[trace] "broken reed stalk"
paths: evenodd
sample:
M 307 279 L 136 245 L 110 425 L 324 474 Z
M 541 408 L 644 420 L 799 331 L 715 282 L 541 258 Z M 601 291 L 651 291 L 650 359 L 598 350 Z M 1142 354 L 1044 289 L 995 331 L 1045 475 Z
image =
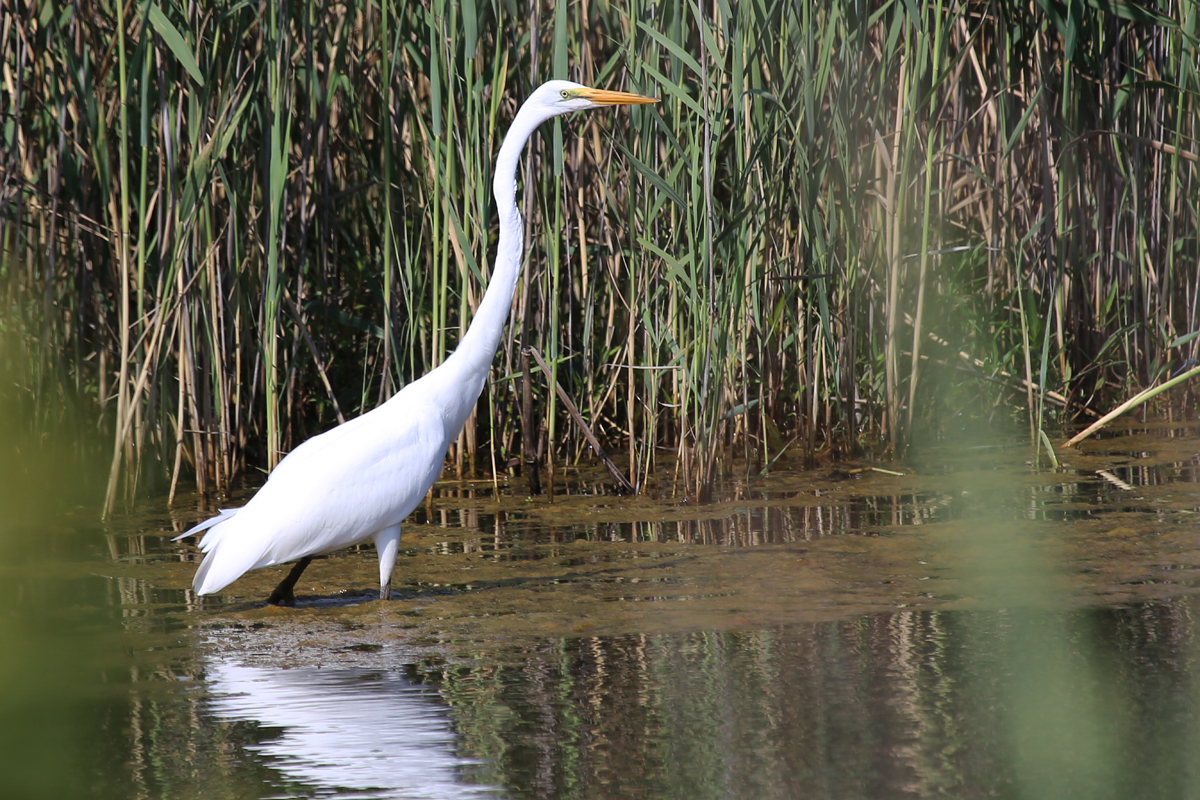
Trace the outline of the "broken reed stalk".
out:
M 557 395 L 573 420 L 580 430 L 613 479 L 618 494 L 634 494 L 637 490 L 609 457 L 563 387 L 553 378 L 553 374 L 537 349 L 532 347 L 527 349 L 548 381 L 552 382 Z
M 1197 366 L 1156 387 L 1146 389 L 1118 406 L 1106 414 L 1082 431 L 1064 443 L 1063 447 L 1071 447 L 1106 426 L 1109 422 L 1130 410 L 1152 399 L 1156 396 L 1200 374 L 1200 366 Z

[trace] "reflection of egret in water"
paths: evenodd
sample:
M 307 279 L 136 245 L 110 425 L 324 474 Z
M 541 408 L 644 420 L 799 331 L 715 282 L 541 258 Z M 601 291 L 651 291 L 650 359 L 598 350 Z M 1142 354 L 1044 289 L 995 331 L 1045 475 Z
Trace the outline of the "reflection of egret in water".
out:
M 250 747 L 287 778 L 317 788 L 319 797 L 438 798 L 478 798 L 499 796 L 499 789 L 462 782 L 474 763 L 455 754 L 456 738 L 450 727 L 449 712 L 431 697 L 432 692 L 414 685 L 397 673 L 354 669 L 264 669 L 214 661 L 206 670 L 212 714 L 223 720 L 252 722 L 264 728 L 282 728 L 282 734 Z

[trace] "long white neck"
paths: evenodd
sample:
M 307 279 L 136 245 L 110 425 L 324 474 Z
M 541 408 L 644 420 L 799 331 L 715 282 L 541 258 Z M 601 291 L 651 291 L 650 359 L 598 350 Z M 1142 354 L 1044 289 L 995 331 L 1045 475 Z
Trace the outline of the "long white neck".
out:
M 494 174 L 493 189 L 499 217 L 499 239 L 494 266 L 487 289 L 470 325 L 456 349 L 443 364 L 425 377 L 436 380 L 448 428 L 456 436 L 477 401 L 487 373 L 493 360 L 510 311 L 524 256 L 522 221 L 516 202 L 516 172 L 526 141 L 546 118 L 528 106 L 523 106 L 512 123 L 500 149 Z

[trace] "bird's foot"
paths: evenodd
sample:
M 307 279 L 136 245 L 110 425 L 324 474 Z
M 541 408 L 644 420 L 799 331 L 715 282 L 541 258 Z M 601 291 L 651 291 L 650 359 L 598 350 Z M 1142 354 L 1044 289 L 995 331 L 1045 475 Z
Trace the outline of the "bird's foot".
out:
M 267 603 L 271 605 L 291 607 L 295 606 L 295 597 L 291 586 L 285 587 L 280 586 L 274 590 L 267 600 Z
M 267 603 L 273 605 L 281 605 L 290 607 L 295 605 L 294 586 L 305 569 L 313 560 L 313 556 L 307 556 L 300 559 L 293 567 L 288 576 L 283 579 L 268 598 Z

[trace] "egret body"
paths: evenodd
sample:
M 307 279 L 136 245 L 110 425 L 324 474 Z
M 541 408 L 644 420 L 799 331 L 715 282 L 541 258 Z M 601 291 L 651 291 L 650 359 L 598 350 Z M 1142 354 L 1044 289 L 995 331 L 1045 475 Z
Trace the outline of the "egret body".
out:
M 375 409 L 303 443 L 279 463 L 266 483 L 244 507 L 225 510 L 176 538 L 205 532 L 198 546 L 205 554 L 192 583 L 199 595 L 218 592 L 249 570 L 299 560 L 292 573 L 273 591 L 269 603 L 292 603 L 294 584 L 313 556 L 373 540 L 379 559 L 380 600 L 388 598 L 401 532 L 401 523 L 420 502 L 440 474 L 449 444 L 456 439 L 480 394 L 506 322 L 521 269 L 524 250 L 521 216 L 516 204 L 516 169 L 526 142 L 540 124 L 556 116 L 597 107 L 658 102 L 652 97 L 589 88 L 567 81 L 550 81 L 537 88 L 519 109 L 498 154 L 492 186 L 499 216 L 499 240 L 491 280 L 472 322 L 455 350 L 442 364 Z

